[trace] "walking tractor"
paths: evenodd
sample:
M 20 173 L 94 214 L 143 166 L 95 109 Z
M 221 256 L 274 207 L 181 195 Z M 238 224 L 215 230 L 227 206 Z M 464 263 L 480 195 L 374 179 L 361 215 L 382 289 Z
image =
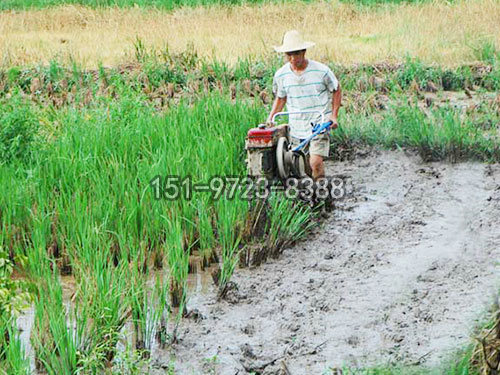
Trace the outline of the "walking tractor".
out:
M 312 186 L 312 173 L 309 161 L 309 153 L 306 148 L 310 141 L 321 133 L 327 132 L 332 124 L 331 121 L 324 122 L 324 114 L 318 111 L 301 111 L 299 112 L 280 112 L 275 114 L 272 119 L 272 124 L 275 124 L 275 119 L 280 116 L 309 113 L 315 113 L 321 115 L 321 122 L 317 124 L 311 124 L 312 128 L 312 134 L 308 137 L 304 139 L 296 146 L 292 146 L 289 128 L 287 124 L 273 126 L 269 127 L 265 124 L 261 124 L 257 127 L 250 129 L 247 135 L 245 147 L 247 154 L 247 173 L 249 177 L 257 179 L 265 178 L 271 185 L 280 182 L 285 186 L 290 179 L 296 179 L 300 185 L 300 181 L 309 181 Z
M 280 116 L 309 113 L 318 113 L 321 117 L 321 123 L 316 124 L 312 124 L 312 133 L 308 138 L 301 140 L 301 143 L 292 148 L 289 132 L 289 126 L 286 124 L 267 127 L 266 124 L 261 124 L 257 127 L 249 130 L 247 135 L 245 148 L 247 152 L 247 166 L 248 176 L 254 178 L 263 177 L 271 181 L 281 180 L 283 183 L 289 178 L 294 178 L 301 179 L 307 177 L 311 177 L 311 171 L 308 152 L 304 152 L 306 147 L 312 139 L 318 135 L 327 131 L 333 122 L 324 122 L 324 114 L 318 111 L 301 111 L 299 112 L 280 112 L 275 114 L 272 119 L 273 125 L 276 118 Z

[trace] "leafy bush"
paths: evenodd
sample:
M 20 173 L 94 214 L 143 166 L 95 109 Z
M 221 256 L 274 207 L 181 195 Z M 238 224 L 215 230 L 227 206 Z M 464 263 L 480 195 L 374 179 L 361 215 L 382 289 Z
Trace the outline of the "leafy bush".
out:
M 35 117 L 30 105 L 27 104 L 19 98 L 15 98 L 6 103 L 0 104 L 0 164 L 8 163 L 15 159 L 23 160 L 27 160 L 30 154 L 30 148 L 32 143 L 35 138 L 36 126 L 36 122 Z

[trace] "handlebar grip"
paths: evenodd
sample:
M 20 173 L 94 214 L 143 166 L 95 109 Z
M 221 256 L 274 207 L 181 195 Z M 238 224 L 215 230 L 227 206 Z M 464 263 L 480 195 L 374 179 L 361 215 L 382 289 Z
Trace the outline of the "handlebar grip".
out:
M 327 130 L 326 129 L 326 128 L 331 126 L 333 123 L 334 122 L 330 120 L 330 121 L 321 124 L 317 124 L 313 126 L 313 132 L 315 132 L 319 130 L 321 127 L 321 133 Z

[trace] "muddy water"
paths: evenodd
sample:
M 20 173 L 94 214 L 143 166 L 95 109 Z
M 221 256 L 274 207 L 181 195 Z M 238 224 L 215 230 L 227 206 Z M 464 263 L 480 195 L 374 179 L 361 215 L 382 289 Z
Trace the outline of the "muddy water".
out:
M 499 287 L 500 233 L 500 165 L 423 163 L 419 157 L 401 152 L 381 152 L 359 157 L 353 162 L 329 162 L 326 173 L 347 175 L 355 189 L 352 196 L 338 203 L 337 211 L 304 241 L 286 250 L 279 260 L 271 261 L 257 268 L 238 270 L 233 279 L 239 286 L 229 301 L 215 302 L 215 290 L 205 294 L 203 300 L 191 300 L 190 308 L 197 309 L 204 318 L 200 320 L 182 320 L 179 343 L 173 348 L 178 373 L 201 374 L 210 373 L 225 374 L 246 373 L 281 374 L 285 365 L 290 374 L 320 374 L 328 368 L 344 365 L 361 366 L 392 363 L 436 366 L 451 356 L 455 350 L 468 343 L 473 329 L 491 302 Z M 156 358 L 157 367 L 162 367 L 165 356 Z

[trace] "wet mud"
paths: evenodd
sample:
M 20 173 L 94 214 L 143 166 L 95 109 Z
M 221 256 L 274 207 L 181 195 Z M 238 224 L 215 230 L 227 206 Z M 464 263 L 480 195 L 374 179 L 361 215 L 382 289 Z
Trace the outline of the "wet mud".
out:
M 457 164 L 425 163 L 414 153 L 385 151 L 358 154 L 353 161 L 327 163 L 327 175 L 344 175 L 352 189 L 348 197 L 338 202 L 336 210 L 303 241 L 285 250 L 278 260 L 270 260 L 258 267 L 237 270 L 232 280 L 234 284 L 226 300 L 216 301 L 217 290 L 211 287 L 188 300 L 188 309 L 196 311 L 196 319 L 182 319 L 178 341 L 170 351 L 154 354 L 154 364 L 159 374 L 175 356 L 176 371 L 181 374 L 320 374 L 327 369 L 344 365 L 355 367 L 392 364 L 438 366 L 469 342 L 474 329 L 490 305 L 499 286 L 500 232 L 500 166 L 469 162 Z

